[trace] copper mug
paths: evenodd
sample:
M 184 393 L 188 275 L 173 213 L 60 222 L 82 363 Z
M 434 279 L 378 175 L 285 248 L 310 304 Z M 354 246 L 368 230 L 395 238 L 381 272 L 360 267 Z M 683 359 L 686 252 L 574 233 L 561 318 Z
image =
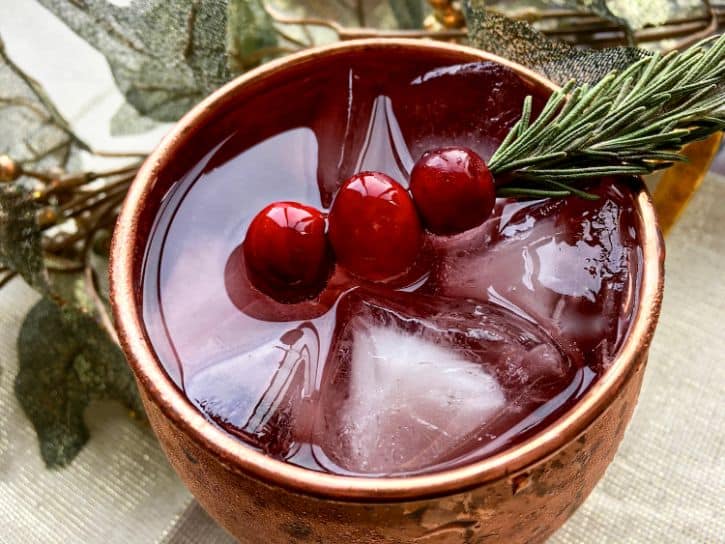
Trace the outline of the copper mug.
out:
M 206 420 L 185 398 L 165 372 L 145 334 L 139 300 L 141 268 L 147 240 L 162 197 L 175 178 L 174 161 L 186 141 L 215 116 L 233 107 L 234 103 L 281 82 L 292 68 L 313 70 L 322 63 L 371 52 L 399 55 L 426 53 L 452 62 L 493 61 L 506 65 L 534 85 L 550 89 L 557 87 L 541 76 L 521 66 L 479 50 L 458 45 L 402 39 L 353 41 L 304 51 L 267 64 L 240 77 L 215 92 L 184 116 L 147 160 L 130 189 L 114 235 L 111 269 L 113 307 L 122 346 L 134 371 L 151 425 L 175 470 L 209 514 L 242 543 L 285 544 L 295 542 L 335 544 L 372 543 L 541 543 L 565 522 L 590 493 L 615 454 L 636 403 L 662 297 L 664 248 L 650 197 L 644 189 L 636 196 L 644 261 L 639 305 L 629 335 L 611 367 L 571 410 L 540 433 L 507 450 L 468 465 L 436 473 L 410 477 L 358 478 L 319 473 L 278 461 L 242 444 Z

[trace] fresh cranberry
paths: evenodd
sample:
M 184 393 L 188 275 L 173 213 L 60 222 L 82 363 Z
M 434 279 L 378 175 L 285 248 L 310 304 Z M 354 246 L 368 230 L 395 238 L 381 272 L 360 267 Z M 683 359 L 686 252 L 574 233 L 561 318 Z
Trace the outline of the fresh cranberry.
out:
M 350 177 L 338 191 L 329 214 L 329 236 L 338 263 L 357 276 L 374 281 L 390 279 L 407 271 L 416 260 L 423 241 L 421 224 L 411 197 L 401 185 L 387 175 L 377 172 L 363 172 Z
M 478 226 L 490 215 L 495 203 L 495 190 L 493 178 L 482 158 L 470 149 L 462 147 L 446 147 L 425 152 L 415 165 L 411 173 L 410 188 L 417 208 L 429 230 L 437 234 L 455 234 Z
M 250 225 L 243 245 L 245 262 L 251 282 L 261 291 L 277 299 L 296 298 L 315 295 L 322 287 L 330 270 L 331 259 L 325 232 L 325 218 L 321 212 L 313 208 L 294 202 L 277 202 L 269 205 L 256 215 Z

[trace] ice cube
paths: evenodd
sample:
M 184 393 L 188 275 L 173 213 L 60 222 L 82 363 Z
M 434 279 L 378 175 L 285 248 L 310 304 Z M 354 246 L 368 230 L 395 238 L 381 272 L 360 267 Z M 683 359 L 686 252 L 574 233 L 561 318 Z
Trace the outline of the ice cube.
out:
M 253 349 L 210 364 L 187 380 L 186 391 L 188 397 L 213 421 L 229 433 L 245 440 L 271 455 L 282 458 L 294 455 L 300 439 L 308 439 L 311 416 L 305 413 L 311 406 L 317 385 L 320 359 L 320 334 L 311 323 L 305 322 L 296 327 L 288 325 L 285 332 Z
M 438 345 L 420 336 L 391 327 L 357 325 L 352 333 L 353 343 L 347 396 L 341 410 L 336 432 L 347 451 L 346 468 L 367 472 L 387 472 L 406 467 L 413 463 L 433 463 L 440 452 L 430 447 L 443 437 L 445 441 L 455 442 L 469 433 L 504 407 L 505 399 L 501 385 L 481 365 L 464 358 L 455 350 Z
M 398 293 L 380 296 L 363 289 L 345 295 L 338 308 L 338 325 L 323 376 L 315 437 L 324 457 L 344 471 L 362 474 L 412 473 L 448 461 L 485 445 L 565 388 L 570 382 L 578 364 L 538 327 L 495 305 L 439 297 L 435 299 L 413 293 Z
M 468 298 L 496 302 L 538 323 L 562 342 L 572 342 L 589 355 L 591 365 L 606 365 L 613 357 L 626 333 L 628 321 L 633 311 L 636 289 L 637 244 L 633 227 L 626 222 L 634 215 L 631 195 L 610 182 L 603 182 L 592 190 L 600 196 L 599 200 L 589 201 L 576 197 L 556 200 L 499 203 L 495 214 L 485 225 L 439 243 L 434 269 L 424 290 L 430 294 Z

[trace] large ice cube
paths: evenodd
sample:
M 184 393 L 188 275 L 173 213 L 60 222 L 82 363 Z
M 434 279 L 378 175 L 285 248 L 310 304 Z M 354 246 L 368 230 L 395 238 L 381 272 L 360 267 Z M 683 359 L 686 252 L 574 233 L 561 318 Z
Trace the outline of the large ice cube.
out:
M 314 440 L 328 460 L 346 471 L 367 474 L 410 473 L 448 461 L 485 445 L 566 387 L 570 382 L 578 364 L 538 327 L 493 304 L 398 293 L 381 297 L 362 289 L 344 296 L 338 308 L 338 325 L 326 365 Z
M 603 182 L 592 190 L 601 197 L 594 202 L 576 197 L 532 202 L 511 202 L 497 206 L 496 214 L 485 224 L 453 238 L 441 239 L 430 278 L 424 289 L 427 293 L 492 301 L 508 307 L 538 323 L 561 341 L 575 342 L 582 351 L 588 354 L 590 366 L 606 365 L 616 353 L 626 333 L 628 323 L 636 302 L 636 273 L 638 244 L 634 227 L 628 223 L 634 214 L 632 196 L 612 182 Z

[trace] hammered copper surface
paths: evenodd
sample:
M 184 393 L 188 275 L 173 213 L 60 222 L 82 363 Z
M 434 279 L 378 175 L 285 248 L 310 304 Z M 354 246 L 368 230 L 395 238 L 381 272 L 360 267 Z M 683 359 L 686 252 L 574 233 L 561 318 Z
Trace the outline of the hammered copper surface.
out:
M 111 262 L 112 299 L 121 341 L 138 380 L 151 423 L 175 469 L 208 512 L 241 541 L 252 543 L 314 542 L 327 544 L 424 542 L 445 544 L 541 542 L 565 521 L 590 492 L 613 457 L 636 403 L 648 350 L 658 315 L 662 296 L 664 250 L 649 196 L 643 190 L 635 200 L 643 222 L 640 230 L 644 259 L 640 304 L 628 338 L 612 366 L 569 412 L 542 432 L 508 450 L 466 466 L 437 473 L 405 478 L 354 478 L 318 473 L 278 461 L 251 449 L 212 425 L 192 406 L 166 375 L 144 333 L 138 302 L 139 273 L 153 211 L 166 187 L 156 187 L 161 174 L 171 165 L 180 145 L 215 114 L 246 94 L 263 89 L 266 78 L 286 73 L 286 69 L 312 67 L 320 55 L 364 54 L 367 50 L 428 51 L 464 62 L 479 59 L 504 63 L 528 80 L 551 89 L 553 85 L 531 71 L 478 50 L 456 45 L 410 40 L 363 40 L 320 48 L 269 63 L 226 85 L 187 114 L 149 157 L 130 190 L 115 233 Z
M 641 385 L 645 360 L 643 356 L 622 389 L 618 392 L 607 409 L 590 428 L 550 458 L 509 476 L 465 492 L 426 500 L 387 503 L 343 502 L 303 495 L 265 484 L 221 463 L 170 422 L 154 403 L 144 398 L 151 423 L 175 469 L 195 496 L 215 520 L 242 542 L 252 544 L 322 543 L 326 544 L 403 543 L 455 544 L 504 543 L 511 544 L 543 542 L 571 515 L 592 490 L 613 458 L 632 414 Z

